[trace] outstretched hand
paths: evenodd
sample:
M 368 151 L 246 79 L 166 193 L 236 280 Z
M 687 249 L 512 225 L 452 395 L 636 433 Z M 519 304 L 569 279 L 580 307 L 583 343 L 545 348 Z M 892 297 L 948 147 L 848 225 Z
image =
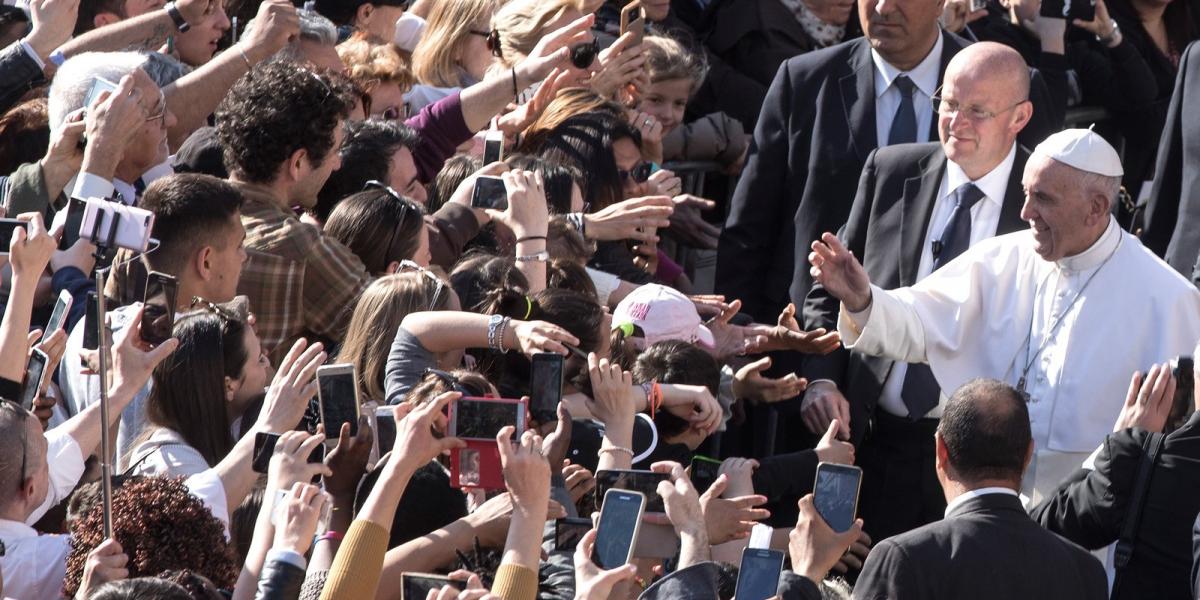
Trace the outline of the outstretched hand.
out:
M 1114 426 L 1114 431 L 1130 428 L 1137 428 L 1152 432 L 1162 432 L 1170 414 L 1177 385 L 1169 363 L 1153 365 L 1143 378 L 1142 372 L 1135 372 L 1132 377 L 1126 400 Z
M 830 294 L 841 301 L 850 312 L 861 312 L 869 306 L 871 301 L 870 279 L 862 265 L 834 234 L 826 232 L 822 235 L 821 239 L 813 242 L 809 260 L 811 266 L 810 273 L 816 282 L 821 284 Z

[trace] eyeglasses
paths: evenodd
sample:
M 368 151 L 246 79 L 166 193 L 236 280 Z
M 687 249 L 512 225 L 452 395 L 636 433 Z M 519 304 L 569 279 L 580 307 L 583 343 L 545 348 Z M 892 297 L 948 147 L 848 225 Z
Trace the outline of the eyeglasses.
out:
M 410 117 L 411 106 L 407 102 L 400 106 L 390 106 L 382 111 L 380 114 L 380 119 L 387 121 L 391 121 L 403 119 L 406 120 Z
M 502 52 L 500 36 L 498 29 L 494 28 L 489 31 L 482 31 L 473 29 L 467 30 L 470 34 L 479 36 L 485 38 L 486 47 L 495 57 L 502 58 Z
M 994 118 L 1001 114 L 1014 109 L 1029 100 L 1022 100 L 999 111 L 990 111 L 978 106 L 962 106 L 957 101 L 944 99 L 940 94 L 941 88 L 930 98 L 935 111 L 944 116 L 961 115 L 974 122 L 983 122 Z
M 159 90 L 160 98 L 158 106 L 159 106 L 159 111 L 157 114 L 150 116 L 145 119 L 146 122 L 152 122 L 158 120 L 160 126 L 165 126 L 165 117 L 167 109 L 167 104 L 164 91 L 160 88 Z
M 18 483 L 18 487 L 23 487 L 26 479 L 28 455 L 29 451 L 28 444 L 28 427 L 26 421 L 31 415 L 26 409 L 16 402 L 8 400 L 0 400 L 0 406 L 7 410 L 15 412 L 17 416 L 22 417 L 16 421 L 20 424 L 20 433 L 22 453 L 20 471 L 20 477 Z
M 399 272 L 418 272 L 435 282 L 436 287 L 427 309 L 429 311 L 435 311 L 443 289 L 446 284 L 436 275 L 431 271 L 410 260 L 402 260 L 400 264 Z
M 214 314 L 224 321 L 235 321 L 244 322 L 247 317 L 241 313 L 241 309 L 245 308 L 245 303 L 238 303 L 234 305 L 239 309 L 233 310 L 199 296 L 192 296 L 191 301 L 191 306 L 195 307 L 200 304 L 200 310 L 205 310 Z
M 377 180 L 369 180 L 364 186 L 364 191 L 375 189 L 382 190 L 387 193 L 401 205 L 401 215 L 399 223 L 393 228 L 387 245 L 385 248 L 385 259 L 389 259 L 393 255 L 392 250 L 396 235 L 402 224 L 407 220 L 411 207 L 410 203 L 398 192 L 392 187 Z
M 651 163 L 645 162 L 640 162 L 630 170 L 618 170 L 618 174 L 623 184 L 631 179 L 633 182 L 640 183 L 647 181 L 653 170 Z

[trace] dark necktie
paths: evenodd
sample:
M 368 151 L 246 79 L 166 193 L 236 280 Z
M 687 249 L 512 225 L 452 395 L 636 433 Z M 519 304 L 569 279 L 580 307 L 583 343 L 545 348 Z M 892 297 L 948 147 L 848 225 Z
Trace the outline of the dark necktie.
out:
M 917 127 L 915 111 L 913 100 L 913 93 L 916 88 L 914 83 L 905 75 L 900 75 L 894 80 L 892 85 L 896 88 L 902 98 L 891 123 L 887 145 L 891 145 L 903 143 L 913 143 L 917 141 Z
M 954 191 L 955 204 L 948 222 L 938 239 L 933 240 L 934 271 L 955 258 L 969 247 L 971 235 L 971 210 L 985 195 L 974 183 L 966 183 Z M 921 418 L 939 404 L 940 387 L 927 364 L 909 364 L 902 389 L 901 396 L 912 420 Z

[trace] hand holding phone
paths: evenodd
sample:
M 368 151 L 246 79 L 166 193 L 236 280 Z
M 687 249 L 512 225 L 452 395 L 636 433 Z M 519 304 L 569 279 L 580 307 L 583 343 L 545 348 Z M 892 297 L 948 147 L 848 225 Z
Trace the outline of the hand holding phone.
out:
M 142 340 L 151 345 L 158 345 L 171 338 L 173 334 L 174 316 L 177 303 L 177 292 L 178 284 L 175 277 L 152 270 L 148 275 L 145 289 L 142 316 L 140 323 Z
M 476 178 L 472 194 L 471 203 L 472 208 L 492 209 L 502 211 L 508 208 L 507 190 L 504 181 L 499 177 L 482 175 Z
M 611 489 L 604 494 L 592 556 L 592 561 L 602 569 L 612 569 L 629 563 L 633 556 L 633 552 L 641 525 L 642 516 L 645 511 L 646 497 L 639 492 L 616 489 Z
M 350 423 L 350 436 L 357 436 L 360 410 L 357 388 L 356 370 L 353 364 L 346 363 L 342 364 L 328 365 L 317 368 L 318 394 L 321 416 L 327 436 L 327 443 L 335 443 L 344 423 Z
M 7 255 L 9 252 L 10 244 L 16 229 L 22 229 L 28 231 L 28 223 L 17 219 L 0 218 L 0 255 Z
M 818 463 L 814 487 L 813 502 L 816 510 L 835 532 L 844 532 L 850 529 L 856 518 L 857 505 L 862 475 L 861 469 L 855 466 L 830 463 Z
M 562 397 L 563 365 L 564 359 L 562 355 L 554 353 L 537 353 L 532 356 L 531 363 L 530 386 L 530 411 L 532 418 L 543 424 L 553 422 L 557 419 L 557 409 Z
M 783 565 L 784 556 L 783 552 L 768 549 L 745 548 L 743 552 L 734 597 L 738 600 L 765 600 L 776 596 Z

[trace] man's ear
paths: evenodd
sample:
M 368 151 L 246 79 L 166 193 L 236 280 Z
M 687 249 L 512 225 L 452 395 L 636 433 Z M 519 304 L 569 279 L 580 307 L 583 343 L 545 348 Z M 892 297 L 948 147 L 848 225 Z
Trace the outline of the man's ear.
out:
M 356 12 L 355 21 L 355 25 L 361 28 L 365 28 L 370 22 L 375 11 L 374 3 L 366 2 L 359 6 Z
M 935 466 L 937 471 L 942 472 L 946 472 L 949 466 L 948 450 L 942 437 L 938 431 L 935 435 Z
M 122 20 L 120 16 L 111 12 L 103 11 L 105 12 L 100 12 L 93 17 L 93 22 L 94 28 L 99 28 L 119 22 Z
M 286 164 L 286 174 L 292 182 L 301 180 L 306 172 L 310 167 L 309 160 L 307 156 L 307 150 L 303 148 L 299 148 L 290 156 Z
M 205 245 L 201 247 L 194 258 L 194 268 L 200 279 L 204 281 L 209 281 L 212 277 L 214 268 L 211 260 L 213 251 L 213 247 Z

